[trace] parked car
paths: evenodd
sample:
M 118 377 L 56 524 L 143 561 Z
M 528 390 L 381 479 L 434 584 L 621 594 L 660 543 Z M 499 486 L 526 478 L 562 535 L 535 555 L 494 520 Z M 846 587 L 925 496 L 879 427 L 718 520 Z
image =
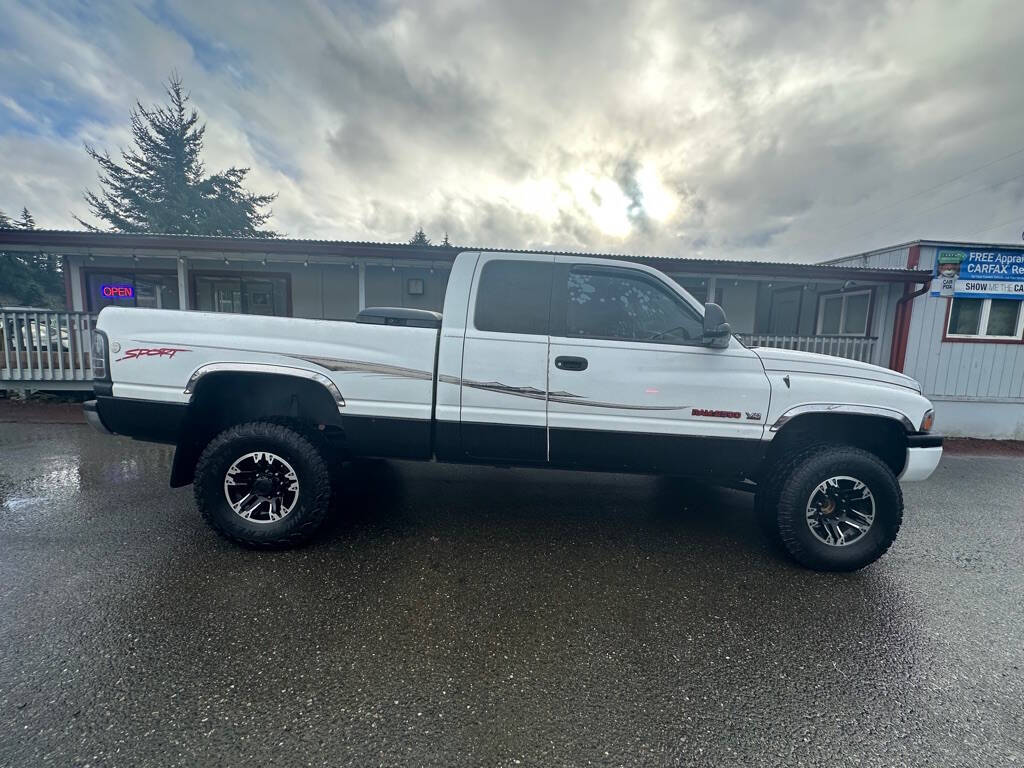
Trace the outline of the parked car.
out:
M 11 351 L 68 352 L 70 348 L 70 339 L 68 329 L 48 319 L 44 311 L 42 319 L 38 319 L 39 310 L 28 310 L 9 310 L 3 313 L 4 321 L 0 326 L 0 345 Z
M 941 457 L 942 438 L 931 433 L 934 410 L 915 381 L 897 372 L 845 359 L 788 350 L 747 348 L 734 337 L 719 305 L 701 305 L 664 274 L 636 263 L 565 256 L 472 252 L 458 255 L 450 275 L 443 314 L 402 308 L 366 309 L 352 322 L 106 307 L 99 315 L 94 353 L 96 398 L 85 406 L 90 423 L 104 431 L 176 445 L 170 485 L 193 484 L 198 508 L 214 528 L 237 543 L 261 547 L 287 546 L 310 538 L 324 520 L 332 493 L 344 498 L 345 489 L 331 486 L 333 458 L 376 457 L 677 475 L 754 491 L 756 513 L 800 564 L 821 570 L 852 570 L 873 562 L 891 546 L 901 525 L 903 504 L 899 481 L 926 480 Z

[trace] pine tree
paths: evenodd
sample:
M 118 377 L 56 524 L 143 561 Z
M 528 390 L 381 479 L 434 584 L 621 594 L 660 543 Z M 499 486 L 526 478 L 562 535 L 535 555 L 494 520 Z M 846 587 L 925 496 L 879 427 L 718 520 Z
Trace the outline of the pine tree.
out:
M 408 243 L 412 245 L 427 246 L 431 245 L 431 240 L 426 235 L 421 225 Z
M 442 247 L 448 248 L 453 247 L 449 240 L 447 231 L 445 231 L 444 238 L 440 245 Z
M 108 225 L 112 231 L 254 237 L 275 237 L 276 232 L 260 229 L 272 214 L 264 209 L 276 198 L 276 194 L 258 195 L 241 186 L 250 169 L 233 167 L 206 177 L 201 155 L 206 125 L 200 124 L 197 109 L 188 107 L 190 96 L 183 90 L 181 78 L 172 74 L 165 89 L 170 103 L 146 109 L 139 101 L 129 115 L 135 147 L 121 153 L 122 164 L 86 143 L 86 151 L 100 166 L 100 193 L 86 191 L 84 197 L 93 215 Z M 98 232 L 102 229 L 76 217 L 87 229 Z
M 0 252 L 0 295 L 21 305 L 39 306 L 44 305 L 59 306 L 63 304 L 62 272 L 59 257 L 21 252 Z M 12 219 L 0 210 L 0 229 L 36 229 L 34 218 L 27 208 L 23 208 L 20 219 Z

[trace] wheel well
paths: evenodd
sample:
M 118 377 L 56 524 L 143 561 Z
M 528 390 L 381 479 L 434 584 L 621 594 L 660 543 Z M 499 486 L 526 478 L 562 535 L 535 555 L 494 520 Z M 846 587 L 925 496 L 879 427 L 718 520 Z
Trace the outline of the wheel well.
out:
M 897 420 L 879 416 L 848 414 L 810 413 L 795 417 L 784 425 L 772 440 L 765 459 L 764 468 L 772 468 L 781 457 L 812 444 L 820 443 L 850 445 L 867 451 L 879 457 L 898 476 L 903 469 L 906 459 L 907 438 L 904 428 Z
M 253 421 L 286 421 L 329 434 L 337 439 L 341 438 L 341 418 L 334 398 L 325 386 L 314 381 L 284 374 L 248 372 L 216 372 L 202 377 L 197 384 L 182 425 L 171 475 L 171 487 L 191 484 L 198 456 L 210 439 L 232 425 Z

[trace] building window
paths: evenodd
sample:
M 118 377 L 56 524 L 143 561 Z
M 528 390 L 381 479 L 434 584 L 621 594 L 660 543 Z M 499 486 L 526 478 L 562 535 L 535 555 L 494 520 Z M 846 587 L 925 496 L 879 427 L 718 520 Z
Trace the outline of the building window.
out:
M 1022 301 L 1010 299 L 984 299 L 954 298 L 951 302 L 947 332 L 948 338 L 1005 339 L 1020 339 L 1024 330 L 1024 314 L 1021 310 Z
M 251 276 L 209 273 L 193 273 L 193 287 L 195 298 L 194 307 L 200 311 L 279 316 L 290 316 L 289 281 L 287 276 L 258 275 Z
M 708 298 L 708 278 L 676 275 L 670 275 L 674 281 L 683 287 L 694 299 L 703 304 L 712 299 Z
M 870 290 L 822 295 L 819 300 L 817 326 L 817 334 L 829 336 L 867 336 L 871 294 Z
M 85 275 L 86 306 L 89 312 L 97 312 L 105 306 L 122 306 L 164 309 L 180 309 L 176 273 L 155 273 L 140 271 L 122 271 L 118 270 L 102 271 L 88 270 Z

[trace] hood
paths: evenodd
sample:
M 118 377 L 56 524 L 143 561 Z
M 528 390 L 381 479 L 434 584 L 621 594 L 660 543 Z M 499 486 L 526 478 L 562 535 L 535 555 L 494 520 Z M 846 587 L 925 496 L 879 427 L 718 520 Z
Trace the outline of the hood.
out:
M 919 384 L 912 378 L 901 373 L 879 366 L 834 356 L 786 349 L 763 347 L 751 348 L 761 360 L 766 371 L 817 374 L 855 378 L 907 388 L 920 394 L 922 390 Z

